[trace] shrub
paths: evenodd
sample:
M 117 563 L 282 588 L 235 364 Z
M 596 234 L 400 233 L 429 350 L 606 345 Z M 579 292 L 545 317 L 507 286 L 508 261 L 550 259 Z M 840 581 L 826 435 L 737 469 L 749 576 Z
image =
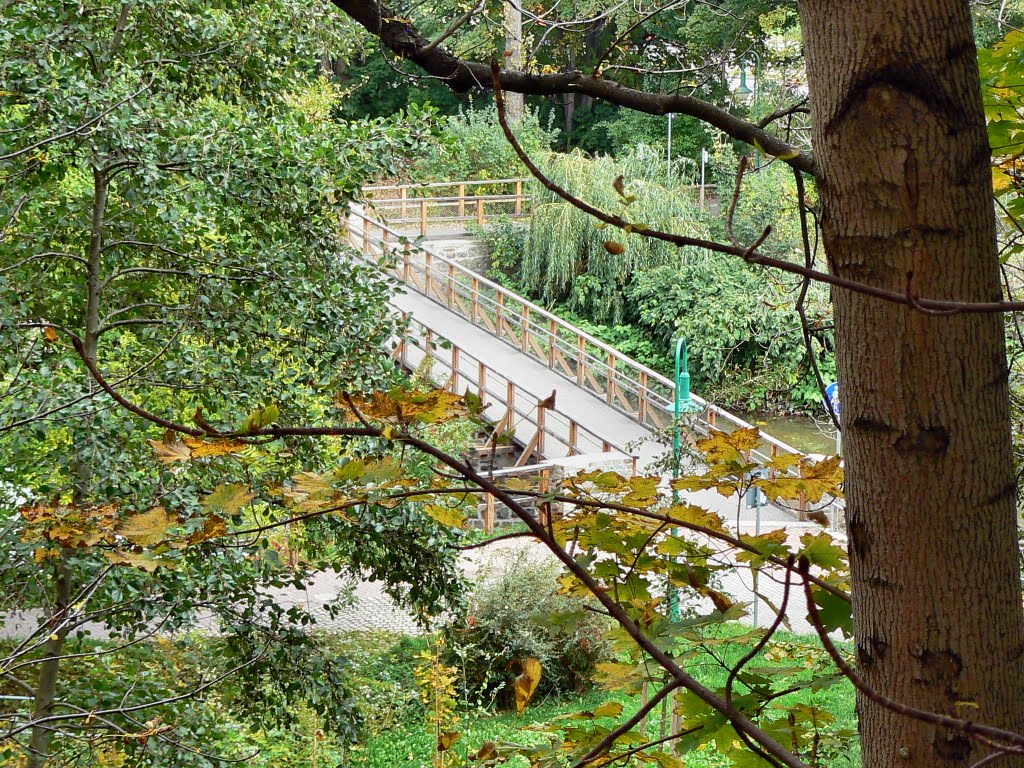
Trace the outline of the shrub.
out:
M 412 174 L 417 181 L 428 182 L 519 178 L 527 173 L 507 140 L 497 119 L 496 109 L 492 108 L 463 110 L 444 119 L 444 128 L 437 139 L 413 167 Z M 516 129 L 517 138 L 528 154 L 535 158 L 541 157 L 550 149 L 553 139 L 552 131 L 540 126 L 535 112 L 527 110 L 520 125 Z M 477 187 L 476 194 L 487 194 L 497 191 L 486 187 Z
M 607 624 L 601 616 L 584 611 L 584 600 L 556 593 L 559 569 L 555 563 L 539 563 L 524 552 L 518 552 L 489 578 L 482 579 L 472 593 L 466 613 L 441 629 L 448 663 L 460 670 L 463 697 L 468 705 L 510 707 L 513 703 L 513 680 L 520 671 L 518 661 L 532 657 L 540 660 L 543 672 L 536 697 L 576 693 L 590 687 L 595 664 L 608 654 L 603 636 Z

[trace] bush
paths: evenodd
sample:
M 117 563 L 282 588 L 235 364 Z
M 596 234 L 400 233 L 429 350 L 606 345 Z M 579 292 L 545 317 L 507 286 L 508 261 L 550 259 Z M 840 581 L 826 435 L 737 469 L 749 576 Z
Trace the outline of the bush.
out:
M 608 647 L 602 636 L 608 624 L 601 616 L 584 611 L 584 600 L 556 593 L 559 568 L 555 563 L 540 563 L 520 551 L 491 578 L 484 578 L 472 593 L 467 612 L 442 628 L 447 663 L 457 668 L 461 676 L 462 696 L 468 705 L 508 708 L 513 705 L 513 680 L 519 672 L 519 661 L 532 657 L 540 661 L 543 672 L 536 696 L 554 695 L 561 696 L 579 692 L 590 687 L 596 663 L 607 656 Z
M 415 180 L 422 182 L 478 180 L 516 178 L 526 175 L 527 171 L 506 139 L 497 118 L 496 109 L 492 108 L 462 110 L 457 114 L 446 118 L 438 139 L 413 166 L 412 173 Z M 531 157 L 539 159 L 550 150 L 554 135 L 552 131 L 541 126 L 534 111 L 526 110 L 522 122 L 515 130 L 519 142 Z M 488 194 L 494 191 L 485 187 L 477 187 L 476 194 Z

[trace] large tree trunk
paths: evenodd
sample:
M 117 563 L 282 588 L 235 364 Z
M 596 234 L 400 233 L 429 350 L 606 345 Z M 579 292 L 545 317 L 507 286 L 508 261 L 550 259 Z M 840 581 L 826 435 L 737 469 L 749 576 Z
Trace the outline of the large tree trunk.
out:
M 840 290 L 834 297 L 845 456 L 858 670 L 873 688 L 902 702 L 1024 732 L 1021 599 L 1003 320 L 999 314 L 932 315 Z M 939 299 L 988 302 L 1001 298 L 986 137 L 968 0 L 890 0 L 885 3 L 800 0 L 827 255 L 834 273 L 886 289 Z M 968 765 L 989 751 L 966 738 L 889 712 L 862 696 L 858 700 L 864 767 L 937 768 Z

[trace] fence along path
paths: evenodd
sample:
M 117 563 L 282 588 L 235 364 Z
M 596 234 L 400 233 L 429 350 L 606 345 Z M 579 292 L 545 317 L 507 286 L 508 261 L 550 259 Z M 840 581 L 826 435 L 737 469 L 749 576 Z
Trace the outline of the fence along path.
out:
M 346 229 L 350 243 L 368 257 L 384 264 L 410 291 L 395 298 L 394 304 L 464 351 L 488 359 L 488 367 L 528 384 L 530 389 L 543 397 L 552 383 L 558 402 L 577 424 L 585 425 L 607 443 L 623 447 L 672 426 L 675 388 L 672 381 L 517 294 L 422 245 L 411 245 L 408 235 L 370 217 L 365 211 L 355 207 L 348 216 Z M 692 399 L 701 409 L 694 419 L 695 430 L 704 435 L 712 428 L 728 432 L 752 425 L 695 395 Z M 762 432 L 760 444 L 752 453 L 760 460 L 787 453 L 799 453 L 795 448 Z M 633 451 L 642 469 L 662 450 L 649 442 Z

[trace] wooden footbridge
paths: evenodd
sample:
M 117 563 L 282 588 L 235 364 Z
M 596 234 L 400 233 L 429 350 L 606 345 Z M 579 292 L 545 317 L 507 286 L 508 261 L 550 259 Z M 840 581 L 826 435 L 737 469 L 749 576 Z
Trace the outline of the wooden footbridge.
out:
M 653 438 L 673 427 L 674 382 L 532 302 L 432 249 L 421 236 L 459 231 L 472 224 L 481 225 L 496 215 L 523 216 L 529 210 L 522 179 L 449 184 L 368 188 L 366 203 L 354 206 L 346 220 L 347 238 L 365 257 L 383 265 L 401 283 L 391 305 L 409 319 L 409 334 L 396 345 L 395 356 L 410 369 L 429 370 L 431 378 L 458 392 L 473 391 L 489 404 L 484 416 L 505 429 L 514 429 L 515 440 L 524 448 L 521 462 L 605 453 L 616 454 L 643 472 L 667 448 Z M 729 431 L 752 425 L 697 396 L 691 398 L 700 410 L 690 421 L 699 434 L 714 428 Z M 755 456 L 762 460 L 797 450 L 763 432 Z M 788 520 L 793 520 L 793 511 L 778 511 Z

